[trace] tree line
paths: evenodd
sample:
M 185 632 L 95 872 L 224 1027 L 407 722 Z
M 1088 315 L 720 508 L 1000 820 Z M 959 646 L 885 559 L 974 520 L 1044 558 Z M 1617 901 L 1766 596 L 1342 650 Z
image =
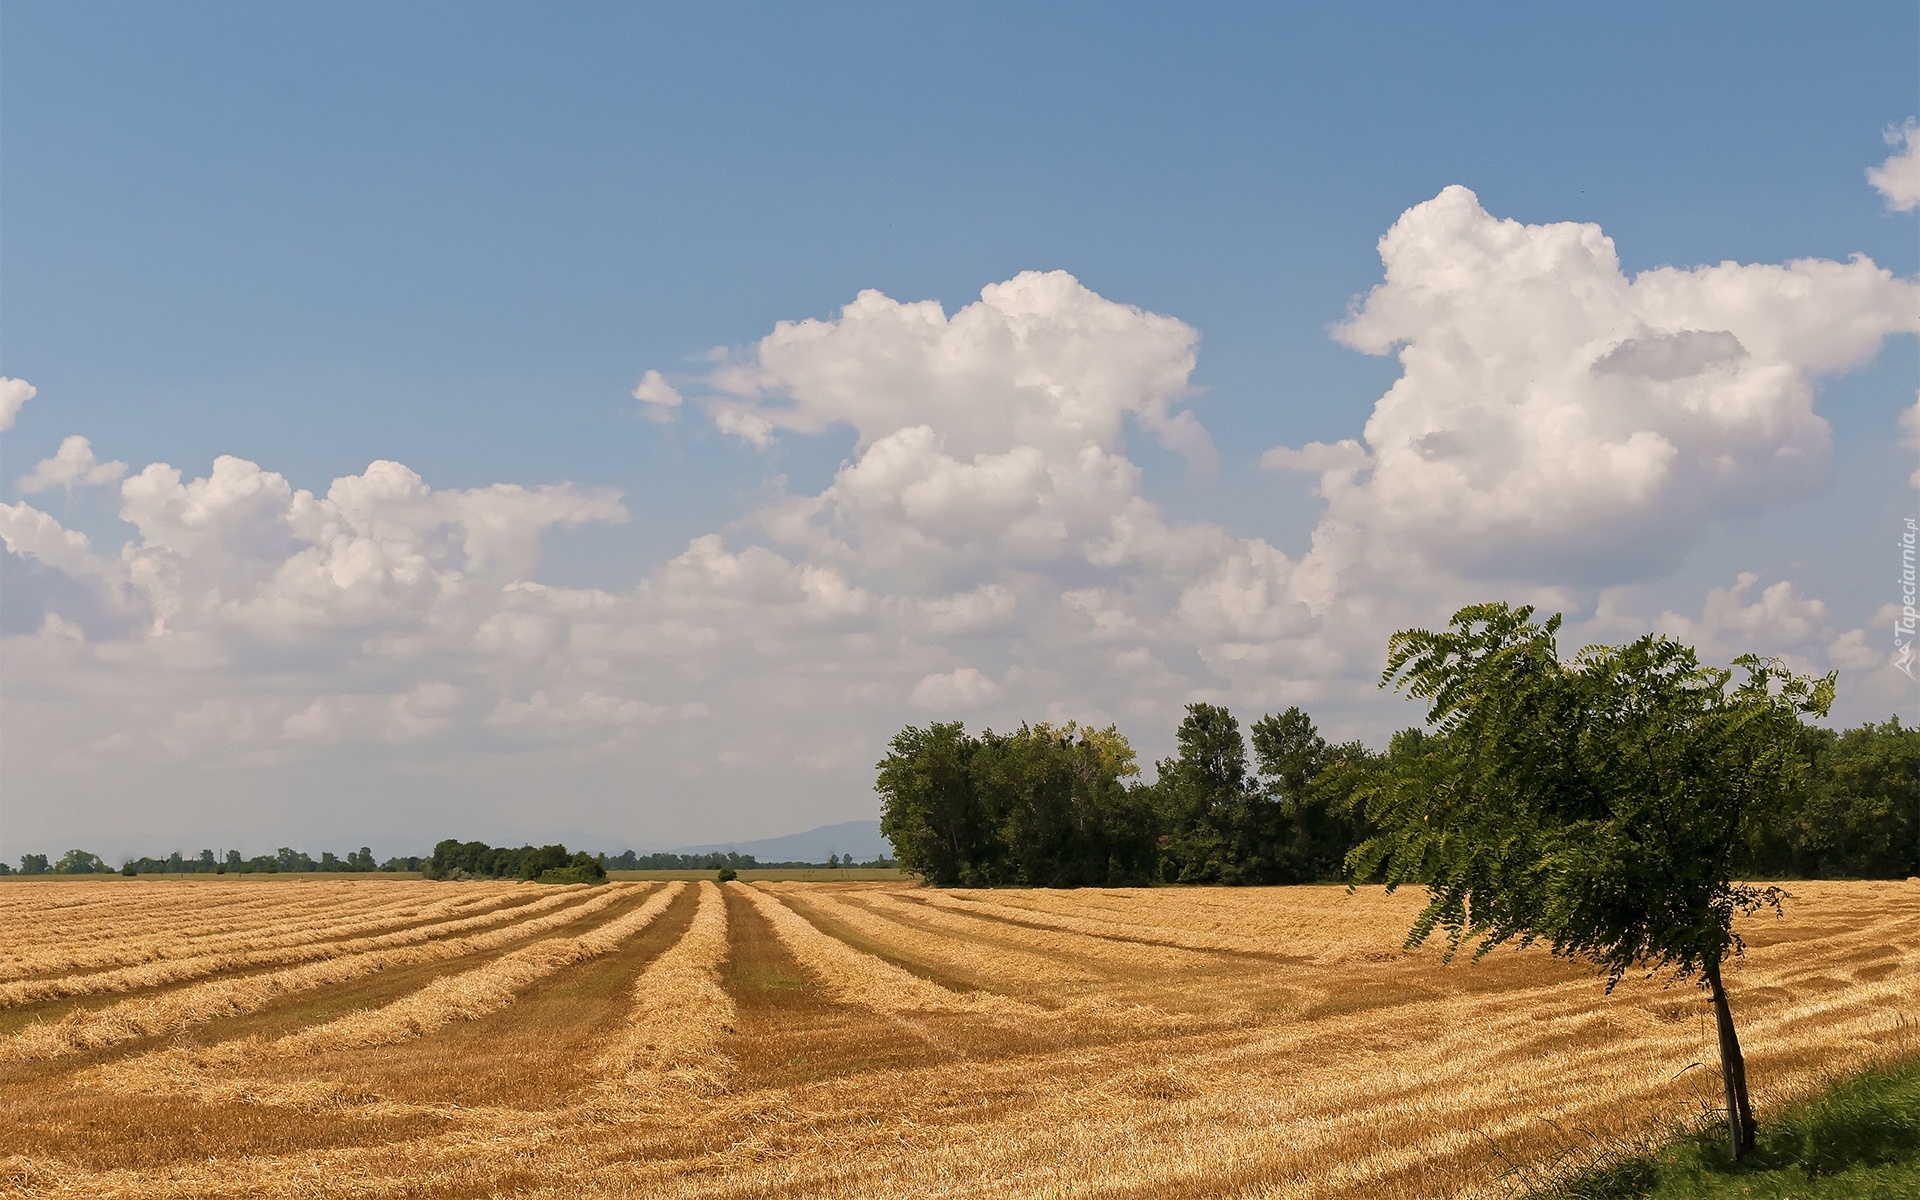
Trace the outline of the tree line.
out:
M 640 854 L 630 849 L 614 855 L 567 852 L 563 846 L 508 849 L 450 839 L 439 843 L 433 856 L 393 856 L 377 863 L 369 846 L 341 855 L 323 851 L 318 858 L 284 846 L 274 854 L 242 858 L 239 851 L 203 849 L 193 856 L 176 851 L 164 857 L 127 858 L 117 869 L 92 852 L 74 849 L 51 861 L 45 854 L 24 854 L 17 869 L 0 861 L 0 875 L 212 874 L 423 872 L 430 878 L 534 878 L 547 871 L 577 868 L 584 875 L 593 875 L 583 857 L 601 870 L 735 870 L 829 867 L 894 867 L 895 859 L 880 857 L 857 865 L 852 855 L 832 855 L 827 864 L 799 861 L 761 862 L 754 857 L 729 851 L 697 854 L 658 853 Z M 538 863 L 536 875 L 522 873 Z M 456 847 L 442 856 L 439 847 Z
M 513 879 L 546 883 L 601 883 L 607 879 L 604 855 L 596 856 L 583 851 L 571 852 L 562 844 L 539 846 L 526 845 L 519 848 L 493 847 L 481 841 L 461 842 L 456 839 L 445 839 L 436 844 L 432 856 L 424 862 L 422 869 L 427 878 L 436 880 Z
M 814 868 L 824 864 L 808 861 L 760 861 L 753 855 L 734 852 L 677 853 L 661 852 L 642 854 L 630 849 L 615 855 L 606 855 L 601 860 L 609 870 L 714 870 L 729 868 L 737 870 Z M 896 865 L 893 859 L 882 856 L 864 863 L 856 863 L 853 855 L 831 854 L 825 866 L 832 868 L 860 866 L 874 868 L 892 867 Z
M 0 875 L 177 874 L 238 874 L 316 872 L 398 872 L 419 870 L 419 857 L 397 855 L 377 864 L 369 847 L 365 846 L 341 856 L 326 850 L 317 858 L 288 847 L 281 847 L 273 854 L 243 858 L 238 851 L 203 849 L 190 858 L 178 850 L 163 858 L 150 856 L 125 859 L 119 868 L 111 867 L 101 856 L 75 848 L 50 863 L 47 854 L 22 854 L 18 869 L 0 861 Z
M 1246 728 L 1222 705 L 1190 704 L 1176 734 L 1176 754 L 1157 763 L 1156 780 L 1143 782 L 1129 740 L 1115 728 L 1024 724 L 1012 733 L 969 733 L 959 721 L 901 729 L 877 767 L 883 831 L 895 847 L 899 865 L 939 886 L 1116 886 L 1161 883 L 1292 884 L 1347 881 L 1349 855 L 1380 831 L 1362 799 L 1378 781 L 1432 755 L 1434 733 L 1403 729 L 1380 752 L 1357 742 L 1330 744 L 1300 707 L 1262 716 Z M 1802 783 L 1744 826 L 1732 851 L 1731 870 L 1745 878 L 1903 878 L 1920 874 L 1920 730 L 1893 719 L 1842 731 L 1801 724 L 1793 733 Z

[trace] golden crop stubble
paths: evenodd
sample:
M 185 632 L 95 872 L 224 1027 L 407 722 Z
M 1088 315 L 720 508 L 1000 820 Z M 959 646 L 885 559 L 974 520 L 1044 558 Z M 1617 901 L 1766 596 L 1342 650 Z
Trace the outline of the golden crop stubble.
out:
M 130 883 L 101 881 L 65 886 L 67 890 L 90 887 L 133 892 L 145 898 L 143 905 L 116 906 L 63 921 L 26 919 L 18 937 L 8 937 L 11 930 L 0 926 L 0 945 L 15 944 L 0 951 L 0 977 L 14 977 L 57 967 L 62 955 L 73 960 L 73 966 L 92 966 L 97 958 L 121 955 L 121 962 L 139 962 L 165 956 L 176 957 L 265 930 L 306 928 L 373 911 L 398 911 L 428 903 L 418 882 L 343 880 L 322 883 L 263 884 L 210 882 Z M 437 901 L 434 907 L 453 912 L 475 904 L 497 903 L 497 896 Z
M 257 926 L 262 920 L 289 919 L 339 904 L 344 894 L 337 886 L 323 892 L 311 885 L 284 885 L 273 890 L 247 885 L 162 885 L 101 881 L 52 885 L 8 885 L 35 898 L 53 899 L 47 892 L 98 889 L 130 893 L 124 900 L 85 906 L 49 906 L 44 912 L 25 905 L 0 923 L 0 938 L 18 935 L 21 946 L 31 942 L 76 947 L 104 941 L 175 932 L 215 934 Z M 363 903 L 384 901 L 362 894 L 353 899 Z
M 721 1039 L 730 1032 L 735 1016 L 734 1002 L 721 986 L 719 969 L 728 952 L 726 905 L 721 888 L 711 881 L 701 881 L 697 915 L 680 939 L 642 972 L 632 988 L 633 1007 L 625 1026 L 597 1061 L 596 1069 L 612 1090 L 643 1100 L 653 1098 L 664 1083 L 680 1083 L 702 1091 L 723 1087 L 731 1064 L 717 1052 Z
M 608 885 L 578 904 L 580 888 L 573 887 L 513 911 L 516 916 L 569 904 L 566 908 L 482 934 L 344 955 L 285 970 L 194 984 L 150 998 L 135 998 L 93 1010 L 75 1011 L 59 1022 L 33 1024 L 0 1042 L 0 1062 L 55 1058 L 149 1035 L 176 1031 L 206 1020 L 252 1012 L 283 997 L 306 990 L 361 978 L 392 966 L 425 963 L 482 951 L 577 920 L 624 898 L 628 891 L 623 885 Z
M 65 959 L 77 966 L 120 964 L 109 968 L 37 980 L 10 980 L 0 984 L 0 1009 L 49 999 L 149 987 L 249 965 L 282 964 L 372 947 L 366 940 L 354 946 L 318 948 L 322 942 L 340 942 L 369 930 L 435 922 L 474 907 L 469 897 L 448 897 L 426 904 L 416 890 L 412 897 L 381 897 L 375 906 L 342 905 L 296 918 L 262 922 L 254 926 L 207 936 L 158 935 L 115 940 L 111 927 L 101 936 L 112 944 L 101 952 L 61 954 L 57 946 L 34 958 L 23 958 L 11 975 L 43 970 Z M 487 898 L 487 903 L 502 903 L 513 895 L 505 890 Z M 274 953 L 287 947 L 302 947 L 289 953 Z M 505 919 L 503 913 L 478 922 Z
M 1400 1198 L 1481 1194 L 1507 1166 L 1564 1152 L 1571 1129 L 1597 1139 L 1643 1135 L 1689 1114 L 1706 1083 L 1687 1064 L 1712 1060 L 1712 1027 L 1669 1010 L 1705 1010 L 1697 991 L 1629 978 L 1614 993 L 1536 952 L 1443 969 L 1431 956 L 1397 960 L 1393 973 L 1415 972 L 1432 986 L 1390 1001 L 1378 998 L 1381 963 L 1342 951 L 1315 969 L 1343 995 L 1375 998 L 1361 1007 L 1278 1017 L 1259 1027 L 1119 1040 L 1044 1053 L 944 1055 L 728 1094 L 681 1093 L 670 1120 L 608 1104 L 572 1104 L 541 1111 L 444 1111 L 444 1131 L 390 1144 L 384 1140 L 213 1162 L 187 1153 L 157 1169 L 89 1169 L 85 1162 L 40 1158 L 7 1161 L 16 1192 L 65 1196 L 206 1196 L 281 1193 L 370 1196 L 497 1194 L 503 1169 L 538 1162 L 538 1178 L 512 1185 L 534 1196 L 887 1197 L 935 1193 L 992 1196 L 1119 1194 L 1174 1198 L 1225 1195 Z M 1729 973 L 1761 1110 L 1890 1043 L 1901 1015 L 1920 1005 L 1920 894 L 1869 885 L 1797 886 L 1787 922 L 1745 922 L 1753 952 Z M 1327 946 L 1315 888 L 1246 894 L 1249 910 L 1309 909 L 1297 935 L 1304 946 Z M 1350 935 L 1355 949 L 1397 946 L 1406 926 L 1397 915 Z M 1250 983 L 1306 967 L 1244 956 L 1221 959 Z M 846 1010 L 837 1021 L 878 1031 L 887 1014 Z M 1036 900 L 1030 893 L 1000 893 L 1013 908 Z
M 362 1010 L 272 1040 L 251 1036 L 204 1047 L 171 1047 L 96 1068 L 83 1075 L 84 1085 L 129 1094 L 194 1096 L 197 1100 L 308 1107 L 336 1102 L 353 1088 L 327 1079 L 272 1083 L 246 1075 L 248 1066 L 270 1059 L 318 1056 L 333 1051 L 392 1044 L 421 1036 L 457 1021 L 473 1020 L 509 1006 L 519 992 L 562 969 L 611 952 L 652 924 L 685 889 L 678 881 L 669 885 L 641 884 L 639 890 L 657 892 L 635 909 L 580 937 L 550 937 L 472 969 L 442 978 L 387 1004 Z
M 841 893 L 818 891 L 791 892 L 781 888 L 782 897 L 821 914 L 827 921 L 896 956 L 930 964 L 945 974 L 972 980 L 977 984 L 1046 989 L 1099 982 L 1101 976 L 1077 967 L 1064 957 L 1054 957 L 1009 946 L 1033 946 L 1024 929 L 1006 926 L 1008 937 L 987 923 L 900 901 L 880 889 Z M 955 926 L 972 926 L 958 937 Z
M 171 959 L 95 973 L 0 984 L 0 1009 L 53 999 L 150 988 L 185 982 L 226 971 L 339 958 L 363 952 L 416 944 L 499 923 L 556 906 L 564 901 L 550 897 L 532 904 L 362 937 L 330 937 L 325 929 L 308 930 L 293 938 L 291 944 L 271 935 L 262 938 L 267 948 L 250 948 Z M 336 927 L 339 934 L 350 935 L 367 927 L 367 922 L 349 922 Z M 372 926 L 378 928 L 392 923 L 380 920 Z
M 1033 952 L 1038 963 L 1051 964 L 1061 978 L 1101 978 L 1066 965 L 1073 961 L 1096 963 L 1104 970 L 1130 976 L 1149 971 L 1170 972 L 1190 970 L 1215 960 L 1211 952 L 1151 941 L 1135 932 L 1094 924 L 1075 929 L 1029 921 L 1020 909 L 952 906 L 941 903 L 941 897 L 927 891 L 901 894 L 876 890 L 872 895 L 875 906 L 945 934 L 945 940 L 968 946 L 995 942 L 1011 944 Z
M 882 1012 L 945 1011 L 993 1012 L 1028 1016 L 1043 1015 L 1043 1011 L 990 993 L 960 994 L 921 978 L 876 956 L 855 949 L 821 931 L 774 896 L 754 886 L 735 884 L 769 925 L 794 959 L 816 975 L 838 999 Z
M 1287 956 L 1335 962 L 1356 958 L 1379 961 L 1382 954 L 1397 956 L 1404 934 L 1425 901 L 1417 888 L 1389 894 L 1381 887 L 1308 886 L 1280 888 L 1215 887 L 1168 889 L 1107 889 L 1070 892 L 956 893 L 954 897 L 1026 914 L 1023 920 L 1084 922 L 1085 931 L 1176 940 L 1201 948 L 1283 953 Z
M 576 937 L 548 938 L 469 971 L 439 979 L 408 996 L 377 1009 L 354 1014 L 284 1037 L 271 1045 L 275 1053 L 290 1055 L 313 1054 L 337 1048 L 386 1044 L 418 1035 L 457 1020 L 470 1020 L 511 1004 L 515 994 L 538 980 L 564 968 L 610 952 L 652 923 L 685 888 L 677 881 L 665 887 L 634 910 L 589 933 Z

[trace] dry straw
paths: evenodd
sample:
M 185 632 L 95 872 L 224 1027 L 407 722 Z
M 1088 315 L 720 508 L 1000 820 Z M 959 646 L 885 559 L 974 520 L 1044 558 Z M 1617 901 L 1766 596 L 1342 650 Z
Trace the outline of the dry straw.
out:
M 1058 944 L 1071 941 L 1071 935 L 1045 934 L 954 915 L 922 905 L 903 902 L 878 889 L 841 893 L 783 891 L 782 898 L 818 916 L 820 923 L 835 932 L 843 931 L 896 957 L 926 963 L 942 973 L 983 984 L 990 981 L 1024 988 L 1096 983 L 1104 976 L 1082 969 Z
M 736 1007 L 721 985 L 719 969 L 728 952 L 726 904 L 719 886 L 703 880 L 694 921 L 682 938 L 644 970 L 632 988 L 633 1006 L 626 1024 L 597 1061 L 596 1070 L 615 1092 L 654 1098 L 672 1083 L 709 1091 L 723 1086 L 733 1064 L 717 1052 L 721 1041 L 732 1029 Z
M 133 990 L 188 980 L 223 971 L 268 965 L 282 965 L 443 936 L 511 918 L 512 909 L 453 921 L 445 919 L 473 907 L 466 897 L 452 897 L 435 904 L 392 904 L 362 915 L 349 911 L 325 911 L 304 921 L 272 923 L 206 940 L 165 937 L 137 939 L 118 953 L 119 959 L 137 964 L 58 977 L 0 982 L 0 1009 L 64 997 Z M 513 893 L 503 892 L 488 898 L 491 903 L 504 903 Z M 355 938 L 373 929 L 392 932 Z
M 887 1013 L 904 1013 L 920 1011 L 991 1012 L 1032 1016 L 1041 1015 L 1029 1007 L 993 994 L 958 993 L 915 975 L 872 954 L 859 951 L 826 934 L 767 892 L 747 885 L 736 885 L 773 929 L 780 942 L 797 961 L 815 975 L 839 1000 Z
M 339 1048 L 387 1044 L 420 1035 L 453 1021 L 474 1019 L 507 1006 L 521 989 L 566 967 L 609 953 L 653 922 L 679 895 L 685 884 L 673 883 L 635 909 L 582 936 L 566 938 L 547 938 L 474 969 L 440 979 L 409 995 L 380 1008 L 356 1013 L 282 1038 L 272 1045 L 276 1054 L 309 1055 Z
M 1245 1196 L 1385 1200 L 1496 1194 L 1516 1169 L 1644 1141 L 1711 1100 L 1712 1028 L 1697 990 L 1630 978 L 1609 996 L 1602 981 L 1533 951 L 1443 968 L 1432 955 L 1400 955 L 1407 917 L 1392 905 L 1324 889 L 1172 890 L 1141 894 L 993 892 L 987 902 L 1008 910 L 1179 936 L 1270 940 L 1269 952 L 1143 957 L 1138 971 L 1092 986 L 1148 996 L 1171 1010 L 1208 1004 L 1210 991 L 1249 997 L 1249 1024 L 1201 1029 L 1052 1023 L 1076 1037 L 1038 1045 L 1026 1023 L 969 1019 L 971 1001 L 838 941 L 835 931 L 910 961 L 966 961 L 990 981 L 1046 1001 L 1048 984 L 1019 962 L 991 978 L 1013 919 L 962 901 L 940 925 L 914 916 L 923 893 L 892 887 L 890 900 L 834 888 L 742 892 L 785 949 L 732 929 L 737 971 L 717 974 L 730 933 L 707 885 L 694 924 L 627 989 L 580 999 L 616 1036 L 555 1045 L 551 1070 L 574 1079 L 605 1071 L 606 1087 L 501 1101 L 442 1092 L 448 1073 L 435 1040 L 393 1043 L 368 1056 L 353 1039 L 308 1039 L 309 1056 L 290 1064 L 256 1040 L 137 1057 L 156 1091 L 195 1094 L 194 1135 L 178 1135 L 174 1107 L 103 1085 L 111 1068 L 21 1067 L 0 1094 L 19 1119 L 0 1124 L 0 1194 L 59 1197 L 526 1195 L 530 1197 L 863 1197 Z M 1906 884 L 1795 884 L 1785 920 L 1743 923 L 1751 951 L 1729 975 L 1762 1113 L 1879 1051 L 1920 1053 L 1910 1030 L 1920 1003 L 1920 889 Z M 821 1006 L 813 989 L 756 992 L 755 1009 L 724 1030 L 728 978 L 754 979 L 761 954 L 792 955 L 852 1006 Z M 724 1088 L 677 1086 L 670 1063 L 712 1048 L 732 1065 Z M 475 1034 L 515 1043 L 540 1034 L 536 1004 L 510 1005 Z M 1032 933 L 1147 949 L 1141 940 L 1049 927 Z M 484 1050 L 482 1046 L 452 1073 L 481 1078 L 498 1069 Z M 1295 985 L 1322 999 L 1306 1008 L 1264 1002 Z M 838 917 L 852 910 L 911 931 L 908 939 Z M 262 1118 L 260 1104 L 299 1108 L 299 1119 Z M 1202 987 L 1178 962 L 1210 962 Z M 60 1105 L 58 1121 L 33 1122 L 37 1105 Z M 362 1073 L 379 1064 L 379 1096 Z
M 484 934 L 350 954 L 284 970 L 229 979 L 208 980 L 153 997 L 127 1000 L 98 1009 L 76 1010 L 57 1022 L 39 1022 L 0 1042 L 0 1061 L 23 1061 L 54 1058 L 142 1037 L 177 1031 L 203 1021 L 255 1011 L 279 999 L 314 988 L 343 983 L 397 966 L 420 964 L 490 950 L 520 938 L 542 933 L 603 909 L 631 894 L 622 885 L 612 885 L 585 899 L 573 888 L 516 910 L 517 914 L 564 905 L 570 906 Z

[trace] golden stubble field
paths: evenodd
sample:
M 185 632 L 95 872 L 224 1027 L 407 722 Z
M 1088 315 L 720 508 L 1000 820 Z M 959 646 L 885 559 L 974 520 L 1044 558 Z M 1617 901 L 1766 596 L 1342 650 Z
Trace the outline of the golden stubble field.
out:
M 1445 966 L 1437 952 L 1398 950 L 1420 897 L 1336 888 L 942 892 L 894 883 L 620 883 L 597 888 L 379 880 L 8 882 L 0 903 L 0 1193 L 54 1196 L 786 1196 L 1413 1197 L 1510 1193 L 1557 1157 L 1651 1134 L 1718 1100 L 1712 1030 L 1697 989 L 1629 979 L 1610 997 L 1596 977 L 1534 951 Z M 1729 982 L 1761 1110 L 1875 1054 L 1908 1052 L 1920 1003 L 1920 883 L 1795 883 L 1785 918 L 1746 923 L 1750 951 Z

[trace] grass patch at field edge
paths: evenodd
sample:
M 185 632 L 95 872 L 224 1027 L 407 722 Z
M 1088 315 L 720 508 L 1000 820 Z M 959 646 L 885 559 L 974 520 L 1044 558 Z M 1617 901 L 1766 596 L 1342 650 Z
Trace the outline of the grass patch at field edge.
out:
M 1880 1063 L 1831 1083 L 1760 1125 L 1755 1151 L 1737 1164 L 1731 1158 L 1723 1125 L 1682 1133 L 1662 1148 L 1643 1153 L 1618 1155 L 1529 1194 L 1532 1200 L 1717 1200 L 1722 1197 L 1830 1200 L 1920 1196 L 1920 1059 Z

